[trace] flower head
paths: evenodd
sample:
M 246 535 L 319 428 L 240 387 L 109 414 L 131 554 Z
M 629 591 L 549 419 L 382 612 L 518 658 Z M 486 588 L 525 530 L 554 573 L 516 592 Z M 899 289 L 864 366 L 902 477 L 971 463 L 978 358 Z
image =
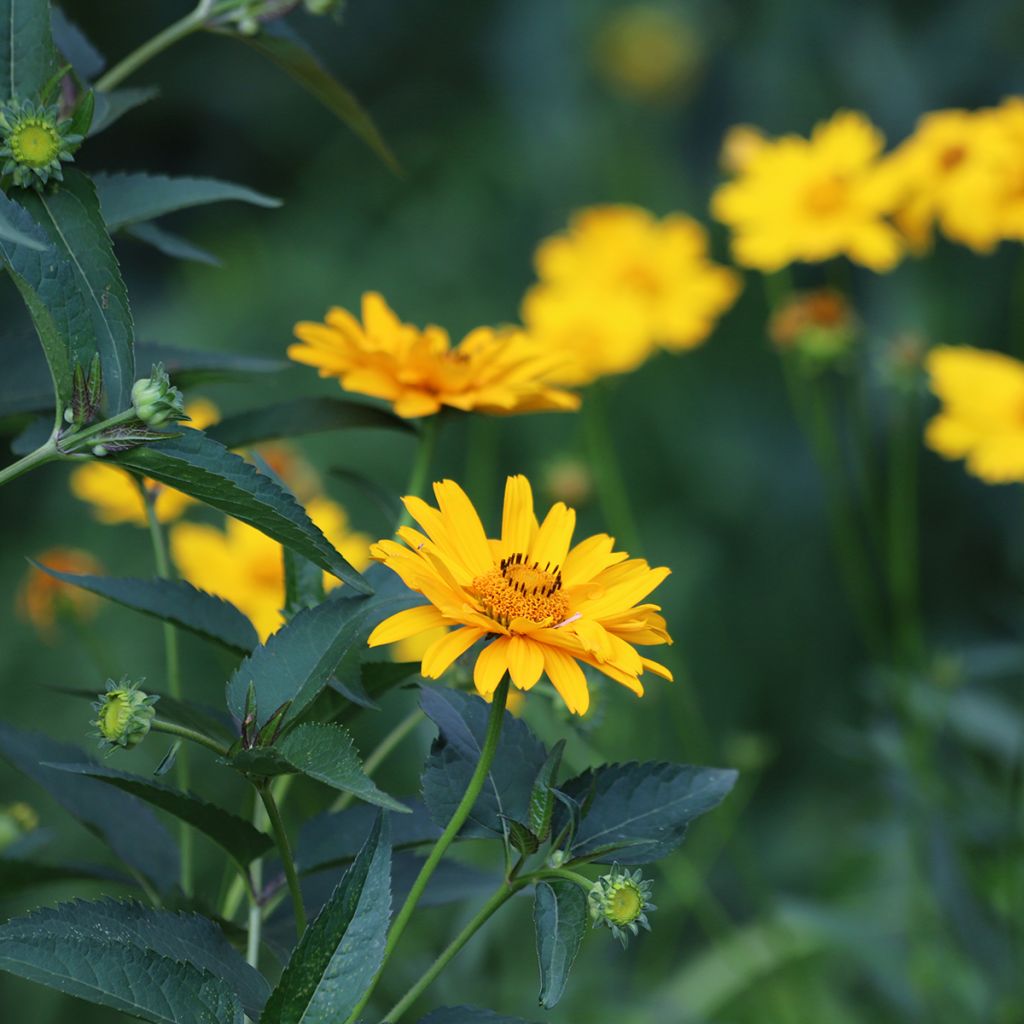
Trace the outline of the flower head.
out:
M 857 319 L 844 295 L 835 289 L 821 288 L 812 291 L 794 294 L 772 314 L 769 324 L 769 335 L 774 345 L 781 350 L 796 350 L 810 362 L 821 365 L 833 363 L 847 353 L 856 338 L 858 329 Z
M 657 909 L 651 900 L 653 882 L 644 879 L 640 870 L 631 873 L 614 864 L 611 872 L 598 878 L 588 893 L 588 904 L 594 927 L 606 925 L 625 948 L 630 933 L 636 937 L 641 927 L 649 931 L 650 927 L 646 914 Z
M 86 621 L 94 616 L 100 600 L 98 596 L 73 585 L 64 582 L 33 566 L 27 572 L 18 594 L 18 610 L 44 637 L 50 635 L 59 617 L 67 615 L 79 621 Z M 87 552 L 73 548 L 55 547 L 38 554 L 37 560 L 50 568 L 63 572 L 93 575 L 101 574 L 103 570 L 99 562 Z
M 0 808 L 0 853 L 37 828 L 39 824 L 39 817 L 34 808 L 23 802 L 16 802 Z
M 524 476 L 511 477 L 507 480 L 501 537 L 489 539 L 467 495 L 451 480 L 434 484 L 437 509 L 418 498 L 405 497 L 406 508 L 422 530 L 404 526 L 398 532 L 405 545 L 386 539 L 371 547 L 371 555 L 393 569 L 411 589 L 424 595 L 430 603 L 394 614 L 376 627 L 369 639 L 370 646 L 392 643 L 440 626 L 449 628 L 423 655 L 422 675 L 437 679 L 478 640 L 486 642 L 475 661 L 473 681 L 480 694 L 489 699 L 507 671 L 518 689 L 530 690 L 544 672 L 571 711 L 583 715 L 589 706 L 589 692 L 581 663 L 601 672 L 642 696 L 640 677 L 646 670 L 671 680 L 671 673 L 663 666 L 640 655 L 635 646 L 671 643 L 659 606 L 642 602 L 670 573 L 614 550 L 614 538 L 599 534 L 570 547 L 576 513 L 558 502 L 540 524 L 535 516 L 531 486 Z
M 295 361 L 316 367 L 322 377 L 336 377 L 343 389 L 390 401 L 397 415 L 409 418 L 435 415 L 444 405 L 464 411 L 500 415 L 546 410 L 575 410 L 580 403 L 577 397 L 546 383 L 562 356 L 549 352 L 519 331 L 480 327 L 470 332 L 458 345 L 452 346 L 446 329 L 431 325 L 424 328 L 401 322 L 379 293 L 369 292 L 362 297 L 362 323 L 346 310 L 333 307 L 323 323 L 298 322 L 293 330 L 300 343 L 290 345 L 287 355 Z
M 151 427 L 156 427 L 164 424 L 189 418 L 184 409 L 184 399 L 179 389 L 173 386 L 163 364 L 159 363 L 153 366 L 150 378 L 140 378 L 132 385 L 131 396 L 134 410 L 139 419 Z
M 82 140 L 82 136 L 71 133 L 72 122 L 68 119 L 60 120 L 57 107 L 43 107 L 28 101 L 14 100 L 0 108 L 0 135 L 4 143 L 0 147 L 0 158 L 6 158 L 0 170 L 0 175 L 11 178 L 16 186 L 39 188 L 52 179 L 63 181 L 61 162 L 73 162 L 73 151 Z
M 930 448 L 948 459 L 964 459 L 969 473 L 990 484 L 1024 482 L 1024 363 L 1000 353 L 968 347 L 941 346 L 932 350 L 925 359 L 931 388 L 943 404 L 939 412 L 926 426 L 925 441 Z
M 118 684 L 108 679 L 105 691 L 92 706 L 98 715 L 92 724 L 97 728 L 101 748 L 112 750 L 118 747 L 129 749 L 141 742 L 149 732 L 159 696 L 147 694 L 139 688 L 142 683 L 131 683 L 126 676 Z
M 900 192 L 899 178 L 879 161 L 885 139 L 863 114 L 842 110 L 828 121 L 817 124 L 808 140 L 792 134 L 764 141 L 746 155 L 734 179 L 718 188 L 712 197 L 712 214 L 733 230 L 732 250 L 737 263 L 766 272 L 776 271 L 794 262 L 820 262 L 841 255 L 881 273 L 897 265 L 904 251 L 900 235 L 885 218 L 896 208 Z

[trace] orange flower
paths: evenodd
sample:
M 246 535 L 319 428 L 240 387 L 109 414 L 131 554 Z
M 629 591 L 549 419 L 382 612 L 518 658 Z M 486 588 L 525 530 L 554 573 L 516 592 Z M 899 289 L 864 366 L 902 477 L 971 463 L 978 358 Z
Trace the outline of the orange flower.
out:
M 33 566 L 29 569 L 18 592 L 17 607 L 20 616 L 31 623 L 44 635 L 50 635 L 58 618 L 66 614 L 82 622 L 93 617 L 100 600 L 96 595 L 59 580 Z M 74 548 L 55 547 L 38 554 L 36 561 L 58 571 L 78 574 L 97 575 L 103 572 L 102 566 L 90 553 Z

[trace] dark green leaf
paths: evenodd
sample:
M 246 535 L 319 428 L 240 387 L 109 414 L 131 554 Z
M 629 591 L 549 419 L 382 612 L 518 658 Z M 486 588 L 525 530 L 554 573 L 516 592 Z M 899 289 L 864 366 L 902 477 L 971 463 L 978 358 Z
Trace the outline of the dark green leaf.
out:
M 530 1024 L 522 1019 L 497 1014 L 489 1010 L 466 1006 L 442 1008 L 435 1010 L 420 1020 L 419 1024 Z
M 539 1004 L 548 1010 L 557 1004 L 565 989 L 569 973 L 577 956 L 589 924 L 586 893 L 577 884 L 567 881 L 553 881 L 538 883 L 535 894 L 534 918 L 541 982 Z
M 183 348 L 150 342 L 139 342 L 137 346 L 137 362 L 141 367 L 162 363 L 175 384 L 182 386 L 208 380 L 239 375 L 276 373 L 288 366 L 285 361 L 229 352 Z
M 438 823 L 447 824 L 463 796 L 481 753 L 490 711 L 489 705 L 479 696 L 445 688 L 424 686 L 421 699 L 422 710 L 438 725 L 440 736 L 427 761 L 422 778 L 424 797 L 432 815 Z M 546 758 L 545 748 L 523 722 L 506 712 L 496 755 L 482 792 L 469 816 L 463 833 L 467 835 L 504 834 L 502 817 L 522 820 L 527 817 L 533 783 Z
M 654 762 L 605 765 L 588 771 L 564 784 L 561 789 L 572 798 L 584 804 L 585 810 L 570 851 L 573 858 L 583 858 L 601 863 L 616 861 L 623 864 L 640 865 L 652 862 L 668 854 L 683 841 L 689 822 L 718 805 L 733 787 L 737 777 L 737 771 L 679 764 Z M 555 815 L 560 818 L 565 813 L 560 806 Z
M 173 624 L 220 644 L 236 653 L 246 654 L 255 648 L 259 642 L 257 633 L 249 621 L 235 606 L 220 598 L 197 589 L 187 582 L 178 580 L 121 578 L 71 574 L 52 569 L 40 563 L 30 560 L 33 565 L 56 579 L 107 598 L 124 606 Z
M 0 891 L 7 898 L 20 891 L 51 883 L 84 880 L 95 880 L 133 887 L 137 884 L 129 877 L 101 865 L 73 863 L 54 864 L 25 859 L 9 857 L 6 850 L 0 857 Z
M 547 839 L 551 831 L 551 824 L 555 801 L 554 789 L 565 746 L 565 740 L 560 740 L 550 751 L 544 764 L 538 773 L 531 791 L 528 820 L 529 828 L 541 842 Z
M 125 228 L 125 233 L 139 241 L 149 245 L 171 258 L 214 266 L 220 266 L 220 260 L 208 252 L 185 239 L 150 222 L 142 222 Z
M 347 659 L 339 667 L 337 675 L 328 683 L 331 687 L 358 707 L 374 710 L 380 709 L 376 699 L 408 680 L 420 678 L 420 662 L 365 661 L 355 665 L 356 659 Z
M 95 105 L 93 118 L 89 133 L 92 137 L 107 129 L 125 114 L 157 97 L 160 89 L 154 87 L 133 87 L 95 94 Z
M 344 399 L 323 396 L 290 400 L 256 410 L 227 417 L 208 429 L 208 434 L 229 448 L 245 447 L 263 441 L 333 430 L 361 427 L 398 429 L 408 432 L 413 429 L 408 422 L 383 409 Z
M 290 494 L 270 478 L 202 432 L 181 427 L 181 436 L 148 447 L 138 448 L 110 457 L 113 461 L 182 491 L 250 525 L 301 554 L 347 583 L 357 591 L 365 593 L 369 588 L 365 581 L 333 547 Z
M 305 931 L 268 1002 L 260 1024 L 334 1024 L 345 1019 L 356 1006 L 382 964 L 391 907 L 391 851 L 387 816 L 381 813 L 360 853 L 317 918 Z
M 47 248 L 45 242 L 24 231 L 18 229 L 7 217 L 4 212 L 0 211 L 0 240 L 14 243 L 37 252 L 45 252 Z
M 519 853 L 528 856 L 536 852 L 540 845 L 538 837 L 524 824 L 514 819 L 504 818 L 504 822 L 508 831 L 508 836 L 512 845 Z
M 311 562 L 286 547 L 283 551 L 285 588 L 284 615 L 286 619 L 291 619 L 301 610 L 313 607 L 322 602 L 325 596 L 322 570 Z
M 262 194 L 243 186 L 210 178 L 183 177 L 173 178 L 162 175 L 120 172 L 95 174 L 94 180 L 104 219 L 110 231 L 114 232 L 132 224 L 149 221 L 178 210 L 224 201 L 240 201 L 267 208 L 275 208 L 281 205 L 280 200 Z
M 70 21 L 59 6 L 53 5 L 51 11 L 52 36 L 58 51 L 73 67 L 76 74 L 84 81 L 91 81 L 102 72 L 106 64 L 106 60 L 75 23 Z
M 51 33 L 50 0 L 0 0 L 0 102 L 14 98 L 37 100 L 41 91 L 56 71 L 59 64 Z
M 402 511 L 402 504 L 400 498 L 385 486 L 365 475 L 343 467 L 332 467 L 327 471 L 330 475 L 341 481 L 350 485 L 373 502 L 384 518 L 386 522 L 391 523 L 399 517 Z
M 247 821 L 218 806 L 209 803 L 194 795 L 162 784 L 149 777 L 139 776 L 91 763 L 51 763 L 46 766 L 74 775 L 87 776 L 126 792 L 169 813 L 202 832 L 220 846 L 243 868 L 268 850 L 272 844 L 268 836 L 258 831 Z
M 0 755 L 21 772 L 39 784 L 71 815 L 104 840 L 121 860 L 154 883 L 161 892 L 171 891 L 179 876 L 178 849 L 170 834 L 147 806 L 130 794 L 114 791 L 95 779 L 72 775 L 44 766 L 43 762 L 82 762 L 88 759 L 76 746 L 57 742 L 41 735 L 18 730 L 0 721 Z

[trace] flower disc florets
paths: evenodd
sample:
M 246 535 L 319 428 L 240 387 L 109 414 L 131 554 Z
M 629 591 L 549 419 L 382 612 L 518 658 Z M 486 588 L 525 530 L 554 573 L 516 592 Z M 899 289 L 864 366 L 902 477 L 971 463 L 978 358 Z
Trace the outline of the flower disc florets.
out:
M 610 874 L 598 877 L 588 894 L 588 904 L 594 927 L 605 925 L 610 928 L 615 938 L 625 947 L 628 941 L 628 934 L 637 935 L 640 927 L 651 930 L 646 914 L 658 908 L 650 901 L 653 883 L 643 878 L 639 870 L 632 873 L 625 871 L 614 865 Z
M 152 370 L 150 379 L 141 378 L 133 384 L 131 395 L 134 410 L 139 419 L 150 426 L 156 427 L 170 421 L 177 421 L 190 418 L 184 413 L 184 397 L 177 388 L 171 385 L 169 377 L 162 364 L 156 364 Z
M 69 119 L 60 120 L 57 106 L 43 107 L 30 102 L 15 100 L 0 108 L 0 134 L 3 143 L 0 149 L 0 157 L 6 158 L 0 171 L 3 177 L 9 177 L 16 186 L 38 188 L 52 180 L 63 181 L 61 162 L 73 162 L 73 152 L 84 136 L 71 133 L 72 123 Z
M 154 706 L 159 699 L 157 695 L 148 695 L 139 688 L 140 684 L 131 682 L 125 677 L 118 683 L 108 680 L 106 690 L 93 705 L 98 717 L 92 723 L 97 727 L 101 749 L 113 749 L 117 747 L 129 749 L 142 741 L 150 729 L 155 713 Z

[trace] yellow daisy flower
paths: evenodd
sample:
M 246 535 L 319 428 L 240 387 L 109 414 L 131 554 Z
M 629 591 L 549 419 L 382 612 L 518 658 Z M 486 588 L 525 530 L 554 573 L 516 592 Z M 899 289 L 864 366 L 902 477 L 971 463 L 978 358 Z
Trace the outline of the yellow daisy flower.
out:
M 489 540 L 470 500 L 455 482 L 448 480 L 433 485 L 438 509 L 415 497 L 404 498 L 406 509 L 423 530 L 403 526 L 398 533 L 407 546 L 385 539 L 372 546 L 370 554 L 396 572 L 407 586 L 426 597 L 430 603 L 403 611 L 379 624 L 368 639 L 371 646 L 394 643 L 439 626 L 450 627 L 422 656 L 421 674 L 437 679 L 478 640 L 488 641 L 475 661 L 474 684 L 484 698 L 491 697 L 507 670 L 517 688 L 529 691 L 545 672 L 572 713 L 586 713 L 590 694 L 580 662 L 597 669 L 641 696 L 644 691 L 639 678 L 646 670 L 671 680 L 671 673 L 663 666 L 640 655 L 635 646 L 671 643 L 659 606 L 642 602 L 670 573 L 615 550 L 613 537 L 599 534 L 570 547 L 576 512 L 558 502 L 540 524 L 535 516 L 531 486 L 524 476 L 511 477 L 507 480 L 501 537 Z
M 92 506 L 93 516 L 102 523 L 111 524 L 128 523 L 145 528 L 147 521 L 145 503 L 131 474 L 115 465 L 94 459 L 76 468 L 70 474 L 70 488 L 74 496 Z M 146 487 L 156 494 L 154 509 L 157 518 L 162 524 L 176 520 L 196 500 L 183 493 L 146 478 Z M 220 414 L 216 406 L 207 400 L 199 399 L 188 403 L 185 410 L 190 419 L 187 426 L 202 430 L 218 421 Z
M 169 532 L 171 557 L 181 577 L 195 586 L 232 602 L 251 620 L 262 642 L 283 624 L 281 611 L 285 601 L 283 555 L 279 544 L 256 529 L 230 517 L 222 530 L 210 525 L 185 522 L 174 525 Z M 306 507 L 309 516 L 342 555 L 359 571 L 369 563 L 369 536 L 350 530 L 345 510 L 339 505 L 323 497 L 311 500 Z M 330 589 L 340 583 L 332 574 L 324 573 L 325 589 Z
M 712 197 L 712 215 L 733 229 L 733 256 L 738 264 L 767 272 L 777 271 L 794 262 L 821 262 L 841 255 L 879 272 L 893 268 L 903 256 L 903 244 L 899 233 L 886 220 L 899 199 L 899 178 L 878 160 L 884 146 L 884 137 L 863 114 L 840 110 L 828 121 L 816 125 L 809 140 L 792 134 L 766 141 L 747 154 L 735 179 L 719 187 Z
M 18 592 L 17 609 L 21 617 L 32 623 L 43 636 L 50 637 L 58 617 L 62 612 L 70 614 L 82 622 L 94 616 L 101 600 L 98 596 L 55 578 L 33 566 L 28 571 Z M 58 571 L 78 574 L 101 575 L 104 569 L 89 552 L 73 548 L 53 547 L 36 555 L 36 561 Z
M 494 415 L 550 410 L 575 410 L 579 405 L 578 397 L 548 385 L 547 379 L 562 357 L 546 351 L 519 331 L 479 327 L 469 333 L 458 345 L 452 346 L 446 329 L 432 325 L 422 328 L 401 322 L 379 293 L 369 292 L 362 299 L 362 323 L 344 308 L 331 308 L 324 323 L 298 322 L 293 330 L 299 342 L 288 347 L 289 358 L 317 368 L 320 376 L 337 378 L 342 389 L 390 401 L 397 415 L 408 418 L 436 415 L 443 406 Z

